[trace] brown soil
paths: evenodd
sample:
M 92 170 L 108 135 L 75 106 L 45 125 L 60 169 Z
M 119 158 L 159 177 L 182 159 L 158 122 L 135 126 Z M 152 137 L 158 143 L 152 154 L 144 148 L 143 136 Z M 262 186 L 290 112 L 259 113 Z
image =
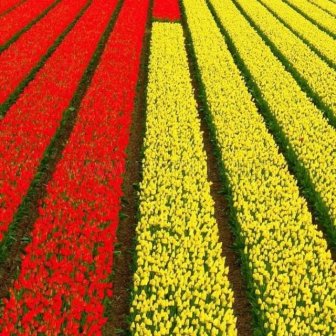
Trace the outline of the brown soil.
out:
M 218 224 L 220 241 L 222 242 L 222 255 L 225 259 L 225 265 L 229 267 L 229 272 L 228 277 L 234 293 L 234 303 L 233 307 L 235 315 L 237 318 L 237 328 L 239 336 L 250 336 L 253 334 L 252 329 L 252 320 L 251 307 L 247 298 L 247 289 L 241 272 L 241 268 L 238 256 L 233 249 L 234 242 L 234 238 L 229 225 L 228 209 L 228 205 L 224 195 L 221 192 L 223 189 L 216 157 L 213 153 L 214 149 L 212 144 L 211 137 L 206 121 L 201 117 L 201 129 L 203 132 L 204 147 L 207 154 L 208 179 L 212 182 L 211 190 L 211 194 L 215 204 L 215 217 Z
M 134 112 L 132 130 L 128 150 L 128 159 L 123 188 L 124 192 L 122 213 L 125 215 L 119 226 L 117 235 L 116 248 L 120 252 L 115 256 L 113 268 L 113 300 L 107 305 L 106 312 L 108 319 L 103 335 L 129 335 L 129 325 L 127 319 L 130 310 L 130 306 L 133 270 L 132 270 L 138 208 L 138 195 L 135 187 L 141 180 L 141 152 L 145 130 L 145 115 L 147 74 L 146 64 L 149 52 L 149 45 L 146 45 L 140 77 L 140 85 L 138 95 L 138 106 Z M 233 237 L 229 228 L 225 196 L 219 194 L 221 186 L 216 159 L 213 154 L 213 150 L 208 130 L 204 121 L 202 119 L 202 130 L 204 134 L 204 141 L 208 159 L 209 180 L 213 181 L 211 192 L 216 205 L 215 210 L 216 219 L 219 224 L 220 239 L 223 243 L 223 255 L 226 259 L 226 264 L 230 269 L 229 276 L 235 295 L 234 309 L 238 320 L 238 327 L 239 335 L 252 335 L 250 306 L 246 297 L 246 289 L 243 282 L 238 260 L 235 253 L 232 249 Z M 149 43 L 150 28 L 148 27 L 145 45 Z
M 228 212 L 229 213 L 227 200 L 222 192 L 223 188 L 223 184 L 220 173 L 220 168 L 218 160 L 215 154 L 216 148 L 211 135 L 210 126 L 206 120 L 204 103 L 200 93 L 201 92 L 196 73 L 196 66 L 193 62 L 189 45 L 188 56 L 189 68 L 190 72 L 201 121 L 201 130 L 203 133 L 203 142 L 207 157 L 208 180 L 212 182 L 211 191 L 211 195 L 215 203 L 215 217 L 218 225 L 219 233 L 219 238 L 222 244 L 222 255 L 225 259 L 225 266 L 229 266 L 229 272 L 228 277 L 234 293 L 234 303 L 233 307 L 234 313 L 237 318 L 237 328 L 239 336 L 249 336 L 253 335 L 252 320 L 252 308 L 248 300 L 246 283 L 243 279 L 239 257 L 237 253 L 233 249 L 235 238 L 230 228 Z M 188 38 L 187 24 L 181 1 L 180 5 L 182 16 L 181 20 L 187 44 L 191 43 Z
M 118 228 L 117 236 L 115 246 L 116 253 L 115 254 L 113 264 L 113 296 L 111 302 L 107 303 L 105 313 L 108 319 L 103 331 L 103 336 L 125 335 L 129 333 L 129 325 L 127 318 L 130 312 L 131 294 L 133 279 L 133 257 L 135 249 L 135 243 L 138 208 L 138 186 L 142 179 L 142 161 L 143 155 L 142 151 L 145 132 L 146 114 L 146 91 L 148 76 L 149 41 L 152 21 L 151 15 L 152 9 L 152 0 L 149 7 L 149 12 L 146 30 L 143 45 L 143 49 L 141 57 L 142 62 L 139 76 L 137 97 L 135 110 L 133 112 L 130 138 L 127 150 L 127 161 L 123 184 L 122 213 L 123 215 Z

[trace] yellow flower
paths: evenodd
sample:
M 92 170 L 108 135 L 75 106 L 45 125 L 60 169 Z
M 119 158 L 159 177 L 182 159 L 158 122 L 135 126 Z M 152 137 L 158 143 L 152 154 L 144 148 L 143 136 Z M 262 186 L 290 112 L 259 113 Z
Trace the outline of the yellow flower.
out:
M 218 142 L 233 196 L 239 228 L 245 243 L 244 253 L 254 280 L 255 293 L 263 293 L 258 299 L 259 308 L 263 313 L 263 322 L 267 331 L 281 326 L 283 320 L 289 321 L 285 335 L 312 334 L 314 324 L 327 329 L 326 334 L 332 334 L 333 326 L 325 322 L 336 313 L 335 308 L 322 306 L 326 298 L 336 301 L 336 281 L 335 264 L 324 240 L 314 225 L 305 200 L 300 195 L 297 183 L 289 171 L 286 163 L 258 112 L 227 47 L 225 41 L 205 3 L 200 0 L 182 0 L 185 10 L 193 44 Z M 295 82 L 230 0 L 209 0 L 224 28 L 229 34 L 280 124 L 286 132 L 300 160 L 312 171 L 316 187 L 328 204 L 331 213 L 336 217 L 336 203 L 331 201 L 335 197 L 336 189 L 335 153 L 332 149 L 336 140 L 336 133 L 326 122 L 322 115 L 307 98 Z M 296 302 L 306 303 L 306 317 L 296 331 L 292 331 L 292 325 L 296 324 L 296 313 L 300 311 Z M 285 299 L 293 300 L 296 304 L 284 306 Z M 299 141 L 303 134 L 308 135 L 309 141 Z M 286 274 L 286 286 L 280 276 Z M 318 301 L 319 305 L 312 309 L 313 301 Z M 269 1 L 276 6 L 281 1 Z M 328 198 L 332 190 L 334 197 Z M 333 51 L 336 60 L 336 47 Z
M 210 194 L 210 184 L 207 180 L 207 165 L 198 115 L 189 73 L 182 28 L 180 24 L 154 23 L 152 33 L 147 100 L 147 108 L 145 146 L 143 169 L 143 180 L 140 186 L 140 208 L 141 220 L 137 228 L 138 244 L 136 248 L 138 264 L 134 277 L 136 282 L 144 285 L 147 295 L 136 286 L 132 306 L 132 315 L 136 321 L 145 321 L 145 325 L 131 324 L 131 332 L 138 335 L 150 334 L 153 326 L 157 335 L 171 335 L 170 329 L 175 321 L 173 335 L 195 335 L 197 330 L 205 334 L 218 334 L 211 321 L 221 326 L 224 334 L 237 335 L 236 322 L 233 312 L 233 294 L 226 274 L 228 272 L 222 259 L 217 224 L 214 217 L 214 204 Z M 212 294 L 216 299 L 207 304 L 206 297 Z M 210 269 L 205 272 L 205 262 Z M 153 318 L 149 319 L 149 312 L 153 314 Z M 170 312 L 177 309 L 176 315 Z

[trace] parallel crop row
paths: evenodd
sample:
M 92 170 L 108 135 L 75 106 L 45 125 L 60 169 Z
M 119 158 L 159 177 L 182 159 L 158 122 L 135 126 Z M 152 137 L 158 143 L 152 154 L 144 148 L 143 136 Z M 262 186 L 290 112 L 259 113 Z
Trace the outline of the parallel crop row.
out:
M 3 120 L 0 121 L 0 198 L 2 207 L 0 213 L 0 241 L 8 228 L 18 207 L 27 191 L 34 177 L 43 154 L 60 124 L 63 113 L 68 107 L 73 96 L 95 50 L 102 34 L 116 5 L 115 0 L 102 4 L 103 0 L 96 0 L 90 7 L 39 72 L 36 77 L 26 88 L 21 96 L 10 109 Z
M 299 38 L 274 17 L 269 11 L 256 0 L 236 0 L 243 10 L 250 18 L 260 30 L 282 55 L 285 59 L 299 74 L 309 86 L 318 96 L 332 111 L 332 117 L 336 121 L 336 92 L 335 88 L 336 78 L 336 70 L 330 67 L 317 55 Z
M 324 239 L 313 223 L 305 200 L 301 197 L 295 180 L 289 172 L 285 159 L 281 154 L 257 110 L 217 26 L 204 2 L 200 0 L 184 0 L 183 2 L 200 75 L 203 82 L 211 119 L 225 169 L 224 173 L 228 182 L 234 221 L 233 226 L 244 247 L 241 252 L 245 272 L 251 293 L 252 305 L 261 334 L 274 335 L 313 335 L 330 334 L 336 327 L 334 318 L 336 311 L 335 301 L 336 297 L 336 265 L 332 260 L 331 254 Z M 216 8 L 232 13 L 231 4 L 221 0 L 213 2 Z M 230 16 L 230 23 L 225 22 L 225 26 L 241 26 L 237 16 Z M 239 33 L 245 36 L 247 30 Z M 254 41 L 254 48 L 259 48 Z
M 74 19 L 80 10 L 87 2 L 87 0 L 74 1 L 70 0 L 65 0 L 60 3 L 42 19 L 36 24 L 0 55 L 0 104 L 4 103 L 9 96 L 21 82 L 30 72 L 48 50 L 57 37 L 67 28 Z
M 311 20 L 330 32 L 336 36 L 336 22 L 335 18 L 327 13 L 308 1 L 309 0 L 286 0 L 284 1 L 291 5 L 295 8 L 299 10 L 299 12 L 311 19 Z
M 38 1 L 32 0 L 28 0 L 20 5 L 14 10 L 6 15 L 0 17 L 0 47 L 4 44 L 14 36 L 18 32 L 21 30 L 51 5 L 56 1 L 54 0 L 42 0 Z
M 336 4 L 329 0 L 311 0 L 309 1 L 313 3 L 317 6 L 326 11 L 330 14 L 336 17 Z
M 23 0 L 2 0 L 0 4 L 0 15 L 7 12 L 9 10 L 22 1 Z
M 330 36 L 326 33 L 320 30 L 319 28 L 282 1 L 266 0 L 258 0 L 262 3 L 268 8 L 299 36 L 311 46 L 316 50 L 323 55 L 332 63 L 336 66 L 336 41 Z
M 281 63 L 272 53 L 261 38 L 244 18 L 230 0 L 211 0 L 221 23 L 225 28 L 249 73 L 260 92 L 271 115 L 269 118 L 273 118 L 273 124 L 274 130 L 279 125 L 281 141 L 287 142 L 293 152 L 292 159 L 295 163 L 297 174 L 302 174 L 301 183 L 310 192 L 314 189 L 313 201 L 322 203 L 316 205 L 316 210 L 323 216 L 329 215 L 330 219 L 325 224 L 330 231 L 331 239 L 335 240 L 336 224 L 336 153 L 335 149 L 336 137 L 335 129 L 328 124 L 321 111 L 317 109 L 290 74 L 286 71 Z
M 114 238 L 119 216 L 122 178 L 125 166 L 125 149 L 128 143 L 131 119 L 140 64 L 140 58 L 148 11 L 148 1 L 138 0 L 125 0 L 124 4 L 86 95 L 79 110 L 76 124 L 52 180 L 47 187 L 48 194 L 40 210 L 40 216 L 35 224 L 32 236 L 32 241 L 27 247 L 19 277 L 15 282 L 10 299 L 6 300 L 0 325 L 3 334 L 42 335 L 99 335 L 106 320 L 104 316 L 104 298 L 113 294 L 109 278 L 112 267 Z M 105 16 L 109 18 L 114 4 L 109 1 L 97 0 L 93 4 L 98 10 L 86 17 L 85 23 L 94 25 L 85 32 L 97 31 L 98 19 L 105 21 Z M 89 43 L 82 47 L 82 51 L 87 50 Z
M 133 335 L 237 335 L 232 307 L 233 295 L 227 276 L 228 271 L 221 256 L 221 248 L 216 221 L 214 217 L 214 203 L 210 194 L 210 184 L 207 180 L 206 154 L 203 148 L 202 135 L 189 73 L 182 28 L 178 23 L 154 23 L 152 30 L 151 49 L 149 68 L 149 80 L 147 98 L 147 129 L 144 143 L 143 178 L 140 188 L 140 219 L 137 229 L 137 242 L 136 251 L 137 269 L 134 276 L 134 295 L 131 311 L 133 318 L 131 328 Z

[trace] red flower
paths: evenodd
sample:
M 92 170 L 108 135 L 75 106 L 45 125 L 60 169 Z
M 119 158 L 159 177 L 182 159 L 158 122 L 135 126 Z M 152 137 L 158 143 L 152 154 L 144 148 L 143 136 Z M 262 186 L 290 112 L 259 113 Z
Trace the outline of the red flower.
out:
M 69 0 L 61 2 L 42 19 L 24 34 L 14 43 L 0 55 L 0 104 L 2 104 L 28 74 L 35 65 L 39 62 L 41 58 L 48 50 L 54 42 L 57 37 L 61 34 L 74 19 L 79 10 L 83 7 L 87 0 L 79 0 L 75 1 Z
M 38 0 L 40 1 L 33 0 L 29 0 L 24 2 L 19 6 L 15 9 L 4 16 L 0 17 L 0 46 L 4 44 L 11 38 L 19 31 L 21 30 L 27 25 L 36 17 L 51 5 L 55 0 Z
M 67 335 L 100 335 L 105 322 L 103 301 L 105 296 L 112 294 L 112 285 L 107 281 L 112 269 L 114 240 L 119 218 L 122 177 L 125 170 L 125 152 L 128 142 L 142 47 L 149 5 L 149 0 L 125 0 L 114 29 L 105 48 L 103 55 L 79 110 L 76 123 L 60 161 L 47 188 L 48 193 L 32 233 L 32 241 L 28 246 L 22 262 L 21 273 L 14 284 L 14 289 L 0 320 L 0 330 L 4 330 L 10 325 L 16 325 L 24 320 L 24 334 L 36 334 L 38 330 L 45 330 L 46 335 L 56 335 L 60 333 Z M 87 26 L 73 43 L 87 39 L 86 35 L 93 34 L 103 16 L 109 18 L 112 6 L 110 1 L 95 0 L 90 13 L 83 20 Z M 66 84 L 75 71 L 73 68 L 63 80 Z M 80 48 L 85 51 L 93 46 L 84 44 Z M 25 315 L 23 307 L 29 307 L 29 312 Z M 33 131 L 27 128 L 27 134 Z
M 157 19 L 165 19 L 173 21 L 179 20 L 180 18 L 179 0 L 154 0 L 153 13 L 153 17 Z
M 3 205 L 0 209 L 0 240 L 2 239 L 23 197 L 26 193 L 35 174 L 43 154 L 59 126 L 64 110 L 69 106 L 71 99 L 90 60 L 96 48 L 102 33 L 105 29 L 116 4 L 116 0 L 103 4 L 94 2 L 81 19 L 71 31 L 37 75 L 35 79 L 28 85 L 21 96 L 8 112 L 5 118 L 0 121 L 0 201 Z M 72 5 L 78 9 L 77 1 Z

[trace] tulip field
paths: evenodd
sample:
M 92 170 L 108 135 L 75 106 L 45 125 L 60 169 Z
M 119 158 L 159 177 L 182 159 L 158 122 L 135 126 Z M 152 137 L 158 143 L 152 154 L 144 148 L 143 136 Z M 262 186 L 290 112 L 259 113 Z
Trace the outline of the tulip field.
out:
M 325 336 L 336 335 L 336 0 L 0 0 L 0 336 L 130 335 Z

